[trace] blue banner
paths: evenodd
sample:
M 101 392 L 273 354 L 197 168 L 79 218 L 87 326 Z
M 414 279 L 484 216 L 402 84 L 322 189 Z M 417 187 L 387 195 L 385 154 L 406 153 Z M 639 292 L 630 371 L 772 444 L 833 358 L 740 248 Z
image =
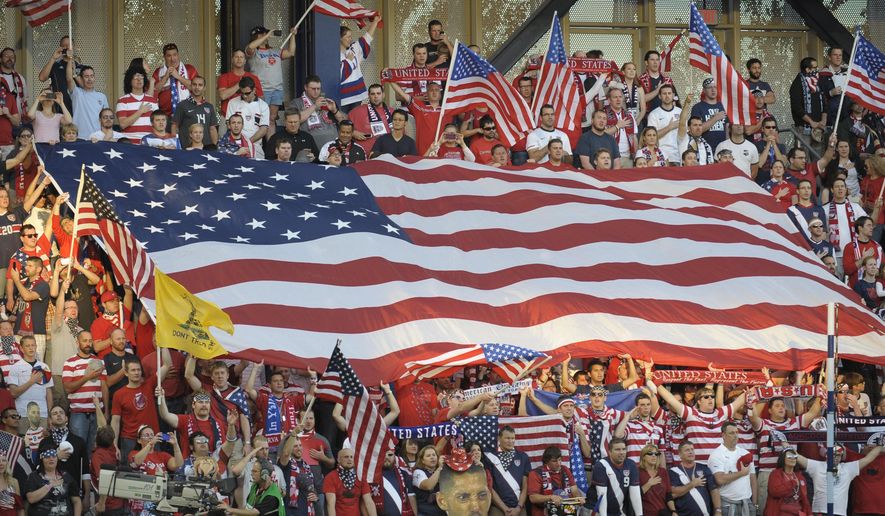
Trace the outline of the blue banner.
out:
M 634 389 L 630 390 L 618 391 L 609 393 L 606 399 L 606 406 L 624 411 L 631 411 L 635 406 L 635 402 L 636 396 L 643 390 L 639 389 Z M 535 390 L 534 392 L 537 399 L 551 407 L 556 407 L 560 394 L 539 390 Z M 577 406 L 586 408 L 590 406 L 590 398 L 589 394 L 572 395 L 571 397 Z M 538 408 L 532 400 L 528 399 L 526 405 L 528 415 L 542 415 L 546 413 Z
M 439 424 L 423 426 L 407 427 L 398 427 L 392 426 L 387 428 L 396 439 L 418 439 L 416 440 L 431 439 L 441 437 L 450 437 L 458 434 L 458 430 L 457 426 L 453 421 Z

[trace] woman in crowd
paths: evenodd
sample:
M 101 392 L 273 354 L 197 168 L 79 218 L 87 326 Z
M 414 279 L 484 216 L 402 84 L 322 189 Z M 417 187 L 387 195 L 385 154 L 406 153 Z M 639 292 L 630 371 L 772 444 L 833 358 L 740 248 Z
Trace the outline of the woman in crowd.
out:
M 666 166 L 666 159 L 662 151 L 658 146 L 658 138 L 657 131 L 654 127 L 648 126 L 641 132 L 639 140 L 641 148 L 637 150 L 634 159 L 644 158 L 647 162 L 647 166 L 652 167 L 659 167 Z
M 475 156 L 466 144 L 463 135 L 460 134 L 455 124 L 447 124 L 438 141 L 430 147 L 425 155 L 427 157 L 437 157 L 447 159 L 465 160 L 471 162 L 475 162 Z
M 796 189 L 791 182 L 785 180 L 784 175 L 786 170 L 783 162 L 779 160 L 775 160 L 771 165 L 770 172 L 772 178 L 761 186 L 772 194 L 785 211 L 789 209 L 797 201 L 796 196 Z
M 6 455 L 0 453 L 0 516 L 24 516 L 24 507 L 18 482 L 12 475 L 12 469 L 9 464 Z
M 402 462 L 404 462 L 411 474 L 416 466 L 417 458 L 419 449 L 419 445 L 417 440 L 410 438 L 401 440 L 400 445 L 400 452 L 399 456 Z
M 639 472 L 639 481 L 642 493 L 643 507 L 643 514 L 651 516 L 676 514 L 675 505 L 672 499 L 669 474 L 664 466 L 664 455 L 655 445 L 649 444 L 640 451 Z
M 64 103 L 62 92 L 53 93 L 50 89 L 43 89 L 30 109 L 28 115 L 33 120 L 34 138 L 37 143 L 57 143 L 60 138 L 60 128 L 62 124 L 72 124 L 72 117 Z M 60 108 L 60 113 L 56 110 L 56 106 Z
M 771 473 L 768 480 L 768 496 L 765 509 L 764 516 L 800 515 L 801 514 L 810 515 L 812 510 L 808 497 L 807 483 L 804 475 L 796 470 L 798 455 L 794 449 L 787 449 L 780 453 L 776 468 Z
M 5 161 L 6 174 L 4 182 L 9 184 L 14 191 L 17 199 L 24 199 L 28 185 L 37 177 L 39 161 L 33 147 L 34 132 L 32 127 L 28 125 L 22 125 L 16 138 L 14 147 Z
M 413 482 L 418 508 L 418 513 L 422 516 L 445 516 L 445 512 L 441 510 L 437 504 L 437 498 L 439 490 L 439 479 L 442 468 L 442 462 L 435 447 L 431 446 L 425 446 L 419 452 L 413 476 Z
M 620 67 L 623 74 L 623 86 L 625 107 L 633 116 L 637 120 L 642 120 L 645 116 L 646 107 L 643 98 L 644 91 L 637 79 L 637 70 L 636 65 L 632 62 L 626 62 Z
M 41 441 L 38 449 L 39 463 L 36 470 L 28 476 L 25 486 L 26 498 L 29 504 L 28 516 L 50 516 L 65 515 L 82 516 L 82 504 L 78 480 L 58 468 L 58 454 L 55 442 L 50 436 Z
M 128 458 L 130 466 L 148 475 L 161 476 L 166 476 L 167 472 L 174 471 L 184 463 L 177 437 L 173 435 L 167 439 L 167 434 L 155 434 L 154 430 L 146 425 L 142 425 L 137 432 L 137 443 L 135 449 L 130 453 Z M 151 502 L 132 499 L 130 503 L 131 514 L 145 516 L 152 514 L 155 504 Z M 156 450 L 156 446 L 162 440 L 168 442 L 173 446 L 174 456 L 166 452 Z
M 824 171 L 824 177 L 828 177 L 840 170 L 844 170 L 846 175 L 845 179 L 848 192 L 848 197 L 855 202 L 859 202 L 861 189 L 860 182 L 863 170 L 862 162 L 856 161 L 848 140 L 838 140 L 836 144 L 836 154 L 835 159 L 831 160 Z

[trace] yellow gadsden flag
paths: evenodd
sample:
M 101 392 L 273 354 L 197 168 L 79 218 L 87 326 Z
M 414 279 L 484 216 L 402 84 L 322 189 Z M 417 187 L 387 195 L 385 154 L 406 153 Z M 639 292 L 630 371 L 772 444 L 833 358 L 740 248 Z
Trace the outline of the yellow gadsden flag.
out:
M 234 334 L 234 327 L 228 314 L 213 303 L 204 300 L 191 293 L 175 280 L 155 268 L 156 322 L 156 336 L 158 346 L 182 350 L 200 359 L 211 359 L 227 352 L 207 330 L 214 326 L 230 334 Z

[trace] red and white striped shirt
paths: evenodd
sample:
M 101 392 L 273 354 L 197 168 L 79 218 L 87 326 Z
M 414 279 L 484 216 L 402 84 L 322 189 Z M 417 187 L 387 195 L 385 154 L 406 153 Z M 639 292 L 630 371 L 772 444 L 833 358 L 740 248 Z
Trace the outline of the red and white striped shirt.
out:
M 102 383 L 107 381 L 107 375 L 103 372 L 100 376 L 92 380 L 86 382 L 77 390 L 68 394 L 68 398 L 71 412 L 94 412 L 95 408 L 93 401 L 93 395 L 97 394 L 101 397 L 102 389 Z M 92 360 L 99 360 L 95 356 L 84 358 L 78 355 L 75 355 L 65 361 L 63 370 L 62 379 L 65 383 L 77 381 L 86 374 L 87 368 Z
M 664 438 L 665 432 L 664 427 L 656 422 L 662 416 L 663 410 L 659 408 L 657 413 L 647 421 L 636 419 L 629 421 L 626 426 L 627 458 L 639 463 L 641 450 L 648 444 L 652 444 L 658 447 L 659 451 L 662 453 L 666 452 L 666 442 Z M 663 463 L 660 460 L 659 465 Z
M 802 428 L 801 421 L 801 416 L 796 416 L 779 423 L 768 419 L 763 419 L 760 428 L 756 429 L 756 433 L 758 440 L 758 450 L 759 454 L 758 467 L 759 471 L 771 471 L 776 468 L 778 457 L 783 448 L 783 445 L 772 441 L 771 431 L 786 431 L 799 430 Z
M 131 140 L 140 140 L 145 136 L 152 132 L 150 117 L 151 113 L 159 108 L 157 98 L 144 94 L 137 96 L 131 93 L 119 98 L 116 107 L 116 113 L 118 121 L 126 118 L 134 114 L 140 107 L 143 102 L 151 107 L 139 116 L 130 126 L 122 130 Z
M 0 353 L 0 371 L 2 371 L 3 378 L 9 383 L 9 375 L 11 367 L 16 363 L 22 359 L 20 352 L 18 349 L 18 344 L 15 344 L 11 354 Z
M 731 405 L 715 409 L 712 413 L 704 413 L 693 407 L 685 405 L 683 409 L 682 417 L 685 429 L 684 439 L 689 441 L 693 444 L 695 452 L 695 461 L 705 465 L 712 451 L 722 444 L 722 435 L 721 428 L 723 423 L 732 418 L 733 410 Z
M 601 435 L 596 436 L 600 441 L 600 451 L 603 458 L 608 456 L 608 449 L 616 427 L 623 419 L 627 417 L 627 412 L 608 407 L 600 412 L 596 412 L 591 406 L 584 408 L 580 407 L 576 408 L 576 415 L 588 431 L 588 438 L 592 444 L 594 437 L 592 430 L 594 420 L 603 422 Z M 592 464 L 592 458 L 585 458 L 585 464 Z
M 753 463 L 758 466 L 759 460 L 759 454 L 756 439 L 756 435 L 748 418 L 744 418 L 743 420 L 734 420 L 738 429 L 738 441 L 737 446 L 750 452 L 753 458 Z

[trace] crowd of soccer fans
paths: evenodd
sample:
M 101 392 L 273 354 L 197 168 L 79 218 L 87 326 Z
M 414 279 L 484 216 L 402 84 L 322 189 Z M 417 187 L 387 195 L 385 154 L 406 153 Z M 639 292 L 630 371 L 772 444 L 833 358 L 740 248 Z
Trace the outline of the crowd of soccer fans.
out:
M 518 393 L 469 395 L 469 390 L 502 382 L 488 368 L 470 368 L 451 378 L 378 387 L 372 391 L 388 425 L 419 427 L 484 415 L 527 415 L 528 405 L 545 414 L 560 414 L 573 460 L 555 445 L 544 450 L 540 465 L 532 468 L 513 427 L 501 425 L 494 450 L 458 437 L 403 441 L 384 457 L 383 482 L 369 485 L 355 473 L 353 453 L 344 438 L 340 407 L 313 398 L 318 373 L 245 361 L 205 361 L 154 346 L 152 323 L 129 287 L 116 285 L 97 247 L 84 241 L 85 260 L 72 251 L 72 222 L 65 208 L 68 195 L 56 192 L 41 170 L 32 143 L 123 141 L 167 149 L 201 149 L 269 160 L 349 164 L 387 154 L 464 160 L 497 167 L 543 166 L 562 172 L 613 168 L 704 165 L 730 161 L 771 194 L 798 227 L 826 268 L 857 291 L 870 310 L 879 310 L 884 296 L 882 261 L 885 118 L 847 99 L 839 121 L 835 116 L 846 77 L 843 49 L 830 48 L 823 69 L 813 57 L 803 59 L 789 92 L 775 91 L 763 78 L 764 63 L 754 57 L 745 64 L 759 117 L 752 126 L 730 124 L 711 78 L 704 81 L 700 96 L 679 92 L 653 49 L 640 65 L 624 62 L 619 72 L 575 77 L 587 91 L 582 131 L 570 135 L 554 126 L 554 107 L 541 106 L 538 127 L 513 147 L 499 141 L 494 116 L 482 109 L 443 119 L 437 136 L 444 85 L 427 79 L 388 84 L 399 107 L 385 103 L 385 88 L 364 77 L 360 65 L 369 54 L 381 18 L 375 18 L 359 34 L 343 25 L 340 34 L 341 71 L 336 102 L 315 74 L 304 78 L 301 95 L 285 99 L 282 62 L 295 56 L 295 37 L 283 50 L 272 47 L 268 28 L 254 27 L 249 45 L 232 53 L 229 68 L 215 84 L 219 106 L 206 101 L 207 82 L 171 42 L 163 48 L 164 62 L 154 70 L 142 59 L 133 60 L 123 76 L 124 94 L 113 107 L 95 85 L 95 69 L 77 60 L 66 36 L 38 77 L 48 84 L 31 103 L 12 48 L 0 51 L 0 147 L 7 170 L 0 196 L 0 297 L 0 499 L 0 514 L 154 514 L 154 502 L 99 495 L 101 465 L 127 465 L 144 474 L 207 480 L 236 477 L 236 491 L 216 493 L 218 509 L 231 514 L 345 515 L 460 514 L 439 498 L 443 457 L 462 447 L 486 471 L 493 514 L 573 514 L 594 509 L 603 514 L 773 515 L 826 512 L 824 449 L 820 441 L 791 442 L 786 432 L 819 427 L 825 399 L 818 390 L 809 396 L 758 398 L 752 385 L 654 384 L 654 363 L 625 356 L 565 362 L 530 374 L 531 386 Z M 885 465 L 879 440 L 837 446 L 836 514 L 885 514 Z M 884 418 L 883 368 L 844 362 L 838 372 L 837 414 Z M 454 50 L 439 21 L 428 23 L 429 41 L 412 46 L 411 70 L 446 68 Z M 823 381 L 821 371 L 765 371 L 771 387 L 816 385 Z M 534 95 L 536 71 L 526 70 L 513 84 L 530 105 Z M 777 120 L 766 107 L 789 94 L 792 120 Z M 606 405 L 609 393 L 637 389 L 626 411 Z M 789 125 L 803 138 L 788 149 L 780 140 Z M 580 489 L 573 468 L 583 468 L 589 489 Z M 577 58 L 603 58 L 600 51 L 574 52 Z M 19 455 L 12 454 L 16 436 L 24 440 Z M 875 433 L 885 424 L 855 429 Z

